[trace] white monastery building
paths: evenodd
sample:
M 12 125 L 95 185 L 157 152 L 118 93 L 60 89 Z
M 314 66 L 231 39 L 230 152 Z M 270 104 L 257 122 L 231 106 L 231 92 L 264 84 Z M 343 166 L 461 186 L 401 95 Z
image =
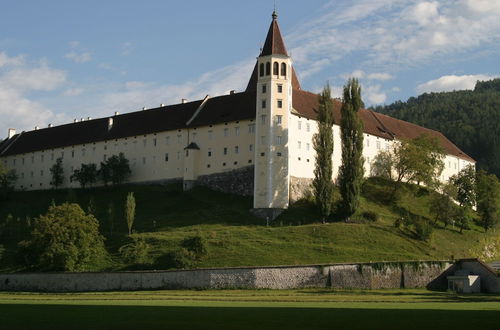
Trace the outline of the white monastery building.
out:
M 112 155 L 123 153 L 130 162 L 132 172 L 129 183 L 182 181 L 186 190 L 197 184 L 210 186 L 215 189 L 253 196 L 255 209 L 285 209 L 306 190 L 314 175 L 315 153 L 312 142 L 313 135 L 317 132 L 316 111 L 318 107 L 318 95 L 302 90 L 290 57 L 287 52 L 277 21 L 277 16 L 274 12 L 266 39 L 245 91 L 188 102 L 151 109 L 96 119 L 90 119 L 16 134 L 15 130 L 9 128 L 8 137 L 0 143 L 0 157 L 5 166 L 16 170 L 18 177 L 16 188 L 30 190 L 49 189 L 51 178 L 50 169 L 58 158 L 62 158 L 65 175 L 64 187 L 79 187 L 78 182 L 71 182 L 70 175 L 83 164 L 94 163 L 98 165 Z M 425 134 L 437 137 L 446 153 L 444 170 L 441 177 L 443 181 L 475 161 L 439 132 L 368 110 L 363 109 L 358 113 L 364 123 L 364 145 L 365 173 L 369 175 L 371 162 L 379 151 L 389 149 L 394 141 L 413 138 Z M 341 158 L 340 137 L 340 101 L 334 100 L 335 124 L 333 128 L 335 146 L 333 156 L 334 171 L 332 179 L 336 179 Z

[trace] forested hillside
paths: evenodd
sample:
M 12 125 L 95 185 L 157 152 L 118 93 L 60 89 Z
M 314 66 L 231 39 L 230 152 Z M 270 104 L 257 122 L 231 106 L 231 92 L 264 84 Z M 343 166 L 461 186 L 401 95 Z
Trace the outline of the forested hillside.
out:
M 474 91 L 469 90 L 437 93 L 426 93 L 417 97 L 411 97 L 406 102 L 398 101 L 389 105 L 375 107 L 376 111 L 429 128 L 439 130 L 464 151 L 478 162 L 478 167 L 500 176 L 500 78 L 484 82 L 477 82 Z

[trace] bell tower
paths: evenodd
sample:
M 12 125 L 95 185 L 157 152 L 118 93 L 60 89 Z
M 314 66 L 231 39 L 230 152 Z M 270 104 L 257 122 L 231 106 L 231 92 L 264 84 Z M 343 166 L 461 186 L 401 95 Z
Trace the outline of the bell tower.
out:
M 255 152 L 254 195 L 254 209 L 276 209 L 276 212 L 269 212 L 271 219 L 276 217 L 272 214 L 279 214 L 279 210 L 288 208 L 289 202 L 289 174 L 288 151 L 288 130 L 292 105 L 292 61 L 286 50 L 279 28 L 276 12 L 273 12 L 271 24 L 262 50 L 257 60 L 256 73 L 256 119 Z

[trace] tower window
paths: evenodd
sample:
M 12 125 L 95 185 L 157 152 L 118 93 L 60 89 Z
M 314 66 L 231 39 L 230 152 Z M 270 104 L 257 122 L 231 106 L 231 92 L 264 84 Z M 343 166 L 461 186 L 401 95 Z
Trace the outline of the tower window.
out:
M 169 155 L 167 152 L 165 155 L 165 160 L 167 163 L 169 159 Z
M 223 152 L 224 155 L 227 155 L 228 151 L 227 147 L 224 147 Z
M 266 100 L 262 100 L 262 107 L 263 109 L 266 108 Z
M 283 85 L 281 84 L 277 84 L 277 91 L 278 93 L 282 93 L 283 87 Z
M 279 75 L 279 66 L 278 62 L 274 62 L 273 65 L 273 75 Z
M 266 65 L 266 75 L 270 75 L 271 67 L 271 66 L 270 62 L 267 62 Z
M 264 114 L 262 115 L 261 116 L 261 120 L 262 124 L 266 124 L 266 115 Z
M 277 125 L 281 125 L 282 123 L 282 117 L 284 116 L 280 115 L 276 115 L 276 123 Z
M 208 157 L 211 157 L 212 155 L 212 153 L 211 148 L 208 148 Z
M 281 63 L 281 75 L 285 77 L 286 77 L 287 66 L 286 63 Z
M 264 63 L 261 63 L 259 67 L 259 75 L 260 77 L 264 76 Z
M 278 108 L 282 108 L 282 102 L 283 104 L 282 100 L 277 100 L 277 106 Z
M 267 86 L 268 85 L 264 84 L 262 86 L 262 93 L 266 93 L 267 91 Z

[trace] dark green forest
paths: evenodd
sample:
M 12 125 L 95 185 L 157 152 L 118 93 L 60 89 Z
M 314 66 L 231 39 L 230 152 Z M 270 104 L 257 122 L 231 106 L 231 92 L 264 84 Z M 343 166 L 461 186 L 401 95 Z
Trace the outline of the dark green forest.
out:
M 374 107 L 375 111 L 432 129 L 438 130 L 442 133 L 466 153 L 477 161 L 478 168 L 483 169 L 500 177 L 500 78 L 488 81 L 477 82 L 474 90 L 468 90 L 434 93 L 426 93 L 419 96 L 409 98 L 406 102 L 398 101 L 389 105 Z

